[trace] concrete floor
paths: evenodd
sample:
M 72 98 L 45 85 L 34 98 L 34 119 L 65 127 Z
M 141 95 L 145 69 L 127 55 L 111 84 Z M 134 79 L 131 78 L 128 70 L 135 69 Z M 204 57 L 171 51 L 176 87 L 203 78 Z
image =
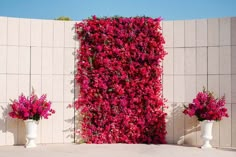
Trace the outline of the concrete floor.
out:
M 0 157 L 155 157 L 153 156 L 160 157 L 236 157 L 236 150 L 228 149 L 229 150 L 223 149 L 207 149 L 203 150 L 199 148 L 195 147 L 180 146 L 174 145 L 156 145 L 134 144 L 104 144 L 100 145 L 92 144 L 82 144 L 78 145 L 74 144 L 42 144 L 34 148 L 29 148 L 27 149 L 22 146 L 0 146 Z

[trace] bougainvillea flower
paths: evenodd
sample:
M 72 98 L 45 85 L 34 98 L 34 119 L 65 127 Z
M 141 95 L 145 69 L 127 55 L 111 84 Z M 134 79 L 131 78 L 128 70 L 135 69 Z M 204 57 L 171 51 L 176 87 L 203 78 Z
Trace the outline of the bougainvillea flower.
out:
M 222 120 L 223 117 L 229 117 L 227 110 L 225 107 L 225 98 L 224 96 L 219 99 L 214 97 L 213 92 L 207 91 L 204 89 L 203 91 L 198 93 L 195 99 L 192 100 L 194 101 L 187 106 L 185 106 L 185 110 L 182 112 L 186 115 L 187 115 L 191 116 L 189 117 L 196 116 L 199 121 L 208 120 L 213 120 L 218 121 Z
M 41 119 L 39 118 L 43 118 L 47 119 L 48 117 L 49 116 L 55 113 L 55 110 L 51 108 L 51 102 L 46 100 L 46 96 L 45 94 L 43 95 L 39 98 L 38 97 L 33 91 L 30 96 L 28 98 L 22 94 L 19 96 L 18 100 L 14 100 L 10 105 L 12 111 L 10 113 L 9 111 L 9 116 L 13 118 L 21 119 L 23 120 L 32 119 L 37 121 Z
M 81 115 L 81 128 L 79 132 L 84 141 L 88 143 L 165 143 L 166 127 L 165 119 L 166 115 L 163 111 L 165 100 L 162 96 L 162 86 L 161 82 L 162 68 L 161 63 L 167 53 L 164 51 L 163 44 L 165 43 L 160 29 L 160 18 L 154 19 L 147 17 L 124 18 L 120 17 L 108 18 L 98 18 L 94 15 L 91 19 L 87 19 L 75 25 L 80 43 L 80 48 L 77 52 L 77 71 L 76 80 L 80 89 L 78 100 L 74 103 L 75 107 Z

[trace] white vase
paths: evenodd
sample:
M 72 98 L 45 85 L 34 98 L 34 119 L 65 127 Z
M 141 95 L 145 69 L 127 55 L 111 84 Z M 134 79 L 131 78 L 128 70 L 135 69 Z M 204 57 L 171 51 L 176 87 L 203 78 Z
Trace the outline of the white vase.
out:
M 38 121 L 37 121 L 31 119 L 23 121 L 25 122 L 26 132 L 26 142 L 25 147 L 28 148 L 32 148 L 37 146 L 35 141 L 37 137 L 37 133 Z
M 203 149 L 208 148 L 212 148 L 212 144 L 211 146 L 210 141 L 211 140 L 213 139 L 212 134 L 212 130 L 213 122 L 215 121 L 205 120 L 201 122 L 201 136 L 203 140 L 203 145 L 200 147 Z

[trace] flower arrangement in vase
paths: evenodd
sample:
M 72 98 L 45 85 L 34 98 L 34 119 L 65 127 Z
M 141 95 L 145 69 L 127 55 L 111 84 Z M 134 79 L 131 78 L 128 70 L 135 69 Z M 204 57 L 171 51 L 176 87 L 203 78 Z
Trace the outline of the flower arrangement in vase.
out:
M 223 117 L 229 117 L 228 112 L 227 114 L 227 109 L 225 106 L 225 95 L 220 98 L 215 98 L 215 97 L 211 91 L 206 91 L 204 87 L 203 91 L 198 93 L 196 97 L 197 98 L 194 98 L 192 104 L 191 102 L 188 106 L 184 106 L 185 108 L 183 112 L 185 115 L 189 115 L 190 117 L 195 116 L 197 117 L 198 121 L 202 122 L 201 123 L 201 133 L 202 131 L 201 137 L 203 138 L 204 142 L 203 146 L 200 148 L 211 148 L 210 140 L 212 139 L 212 130 L 213 122 L 222 120 Z
M 35 147 L 36 147 L 35 140 L 37 136 L 37 129 L 38 121 L 43 118 L 48 120 L 48 116 L 50 116 L 55 113 L 55 110 L 51 108 L 51 102 L 46 100 L 46 94 L 44 94 L 39 97 L 35 94 L 34 89 L 29 97 L 26 97 L 23 93 L 19 96 L 18 100 L 13 100 L 11 104 L 10 103 L 11 112 L 9 112 L 9 116 L 13 118 L 24 120 L 26 128 L 26 136 L 27 142 L 25 146 L 28 148 Z

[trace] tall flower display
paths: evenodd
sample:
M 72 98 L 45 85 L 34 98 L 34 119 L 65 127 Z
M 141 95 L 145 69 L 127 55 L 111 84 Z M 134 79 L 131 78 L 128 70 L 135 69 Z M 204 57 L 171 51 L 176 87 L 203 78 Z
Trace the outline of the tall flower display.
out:
M 160 22 L 160 18 L 154 19 L 147 17 L 124 18 L 120 17 L 108 18 L 98 18 L 94 16 L 91 19 L 87 19 L 75 25 L 80 43 L 80 47 L 77 53 L 77 71 L 76 80 L 80 88 L 78 99 L 75 103 L 75 107 L 80 113 L 82 117 L 81 128 L 80 132 L 85 142 L 90 143 L 165 143 L 166 127 L 165 119 L 166 115 L 163 111 L 163 107 L 165 107 L 164 100 L 161 93 L 162 91 L 162 67 L 161 63 L 166 53 L 163 48 L 164 40 L 161 31 Z

